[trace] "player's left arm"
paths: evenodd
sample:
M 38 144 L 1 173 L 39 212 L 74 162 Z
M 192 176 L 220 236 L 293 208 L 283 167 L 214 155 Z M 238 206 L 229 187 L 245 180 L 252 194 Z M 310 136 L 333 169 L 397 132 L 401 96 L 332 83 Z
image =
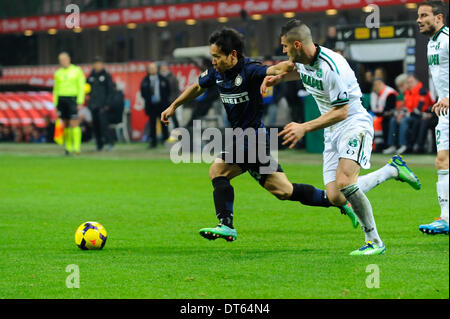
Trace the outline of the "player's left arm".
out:
M 438 116 L 448 114 L 449 110 L 449 97 L 447 93 L 447 96 L 442 98 L 436 103 L 433 105 L 432 110 Z M 447 40 L 445 43 L 445 47 L 443 48 L 448 60 L 449 54 L 449 43 Z M 445 81 L 448 81 L 448 77 L 447 79 L 446 77 Z M 447 83 L 447 88 L 448 86 L 448 82 Z
M 348 111 L 349 107 L 348 103 L 341 106 L 336 106 L 326 113 L 315 119 L 304 123 L 300 123 L 292 122 L 286 125 L 282 131 L 277 136 L 283 136 L 283 141 L 282 145 L 290 144 L 288 148 L 293 148 L 298 141 L 303 138 L 306 133 L 322 129 L 328 127 L 346 119 L 348 115 Z

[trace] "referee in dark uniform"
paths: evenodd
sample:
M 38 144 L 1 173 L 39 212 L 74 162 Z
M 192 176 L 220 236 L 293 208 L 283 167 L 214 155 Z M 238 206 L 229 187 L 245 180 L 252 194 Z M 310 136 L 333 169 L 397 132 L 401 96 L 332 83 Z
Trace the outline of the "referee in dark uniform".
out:
M 87 83 L 90 84 L 91 90 L 88 105 L 93 117 L 93 127 L 96 143 L 97 151 L 101 151 L 106 143 L 107 150 L 112 150 L 114 143 L 114 137 L 109 127 L 108 112 L 111 105 L 114 89 L 112 77 L 107 71 L 104 66 L 102 58 L 98 56 L 94 58 L 93 65 L 93 69 L 87 79 Z

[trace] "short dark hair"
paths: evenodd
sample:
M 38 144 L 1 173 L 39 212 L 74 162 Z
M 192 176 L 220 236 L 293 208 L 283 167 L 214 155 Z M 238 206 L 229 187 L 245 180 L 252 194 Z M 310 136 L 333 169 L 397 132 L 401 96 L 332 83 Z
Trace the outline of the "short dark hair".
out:
M 436 16 L 440 14 L 444 15 L 443 16 L 443 20 L 445 21 L 448 13 L 447 4 L 442 1 L 438 1 L 434 0 L 432 1 L 426 1 L 422 3 L 419 4 L 419 7 L 424 6 L 430 6 L 432 9 L 433 15 Z
M 234 50 L 236 50 L 238 57 L 242 57 L 244 52 L 244 44 L 243 35 L 236 30 L 231 28 L 224 27 L 212 33 L 209 39 L 210 45 L 214 44 L 220 48 L 222 52 L 228 55 Z
M 306 44 L 312 42 L 311 31 L 307 25 L 300 20 L 294 19 L 287 22 L 282 28 L 280 37 L 285 37 L 288 42 L 300 41 Z
M 293 20 L 290 20 L 282 27 L 280 37 L 285 36 L 289 31 L 293 29 L 301 26 L 305 24 L 300 20 L 296 19 L 291 19 Z
M 101 56 L 95 56 L 93 60 L 93 63 L 99 62 L 103 62 L 103 60 Z

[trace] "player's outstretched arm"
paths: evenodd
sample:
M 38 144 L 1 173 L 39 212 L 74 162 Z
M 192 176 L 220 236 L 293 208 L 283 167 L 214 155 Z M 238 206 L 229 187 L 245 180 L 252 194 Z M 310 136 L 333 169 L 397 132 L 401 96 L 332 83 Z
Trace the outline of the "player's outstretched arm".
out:
M 263 96 L 264 95 L 268 87 L 274 86 L 280 83 L 281 82 L 300 80 L 300 77 L 298 72 L 294 70 L 291 70 L 293 71 L 283 73 L 275 76 L 266 76 L 260 88 L 260 92 Z
M 161 113 L 161 122 L 165 124 L 167 126 L 170 122 L 169 123 L 169 118 L 174 114 L 176 109 L 187 102 L 191 101 L 201 95 L 206 89 L 201 87 L 197 82 L 189 87 L 181 94 L 175 100 L 166 110 Z
M 330 111 L 315 119 L 304 123 L 298 123 L 292 122 L 286 125 L 282 131 L 277 136 L 283 136 L 283 141 L 282 145 L 286 145 L 289 144 L 289 148 L 293 148 L 298 141 L 308 132 L 314 131 L 325 128 L 344 120 L 347 118 L 349 105 L 345 104 L 346 105 L 333 107 Z
M 288 73 L 292 71 L 295 71 L 295 66 L 293 62 L 289 61 L 284 61 L 272 66 L 271 65 L 268 69 L 267 67 L 266 75 L 270 76 L 273 75 L 273 76 L 280 75 L 284 73 Z

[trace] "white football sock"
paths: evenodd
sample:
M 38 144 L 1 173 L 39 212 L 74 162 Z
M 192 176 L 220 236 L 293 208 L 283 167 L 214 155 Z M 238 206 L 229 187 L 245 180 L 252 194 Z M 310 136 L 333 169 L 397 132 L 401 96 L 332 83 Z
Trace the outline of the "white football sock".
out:
M 351 204 L 354 211 L 359 220 L 365 235 L 365 241 L 371 241 L 375 244 L 380 245 L 383 243 L 382 242 L 377 231 L 376 224 L 374 218 L 371 204 L 366 196 L 358 186 L 357 184 L 352 184 L 340 190 Z
M 388 164 L 381 168 L 371 173 L 358 177 L 357 183 L 362 192 L 366 193 L 387 180 L 398 176 L 398 172 L 396 168 Z
M 446 170 L 439 170 L 438 173 L 438 182 L 436 183 L 437 187 L 437 191 L 439 203 L 441 207 L 441 218 L 446 221 L 449 222 L 449 171 L 448 169 Z

